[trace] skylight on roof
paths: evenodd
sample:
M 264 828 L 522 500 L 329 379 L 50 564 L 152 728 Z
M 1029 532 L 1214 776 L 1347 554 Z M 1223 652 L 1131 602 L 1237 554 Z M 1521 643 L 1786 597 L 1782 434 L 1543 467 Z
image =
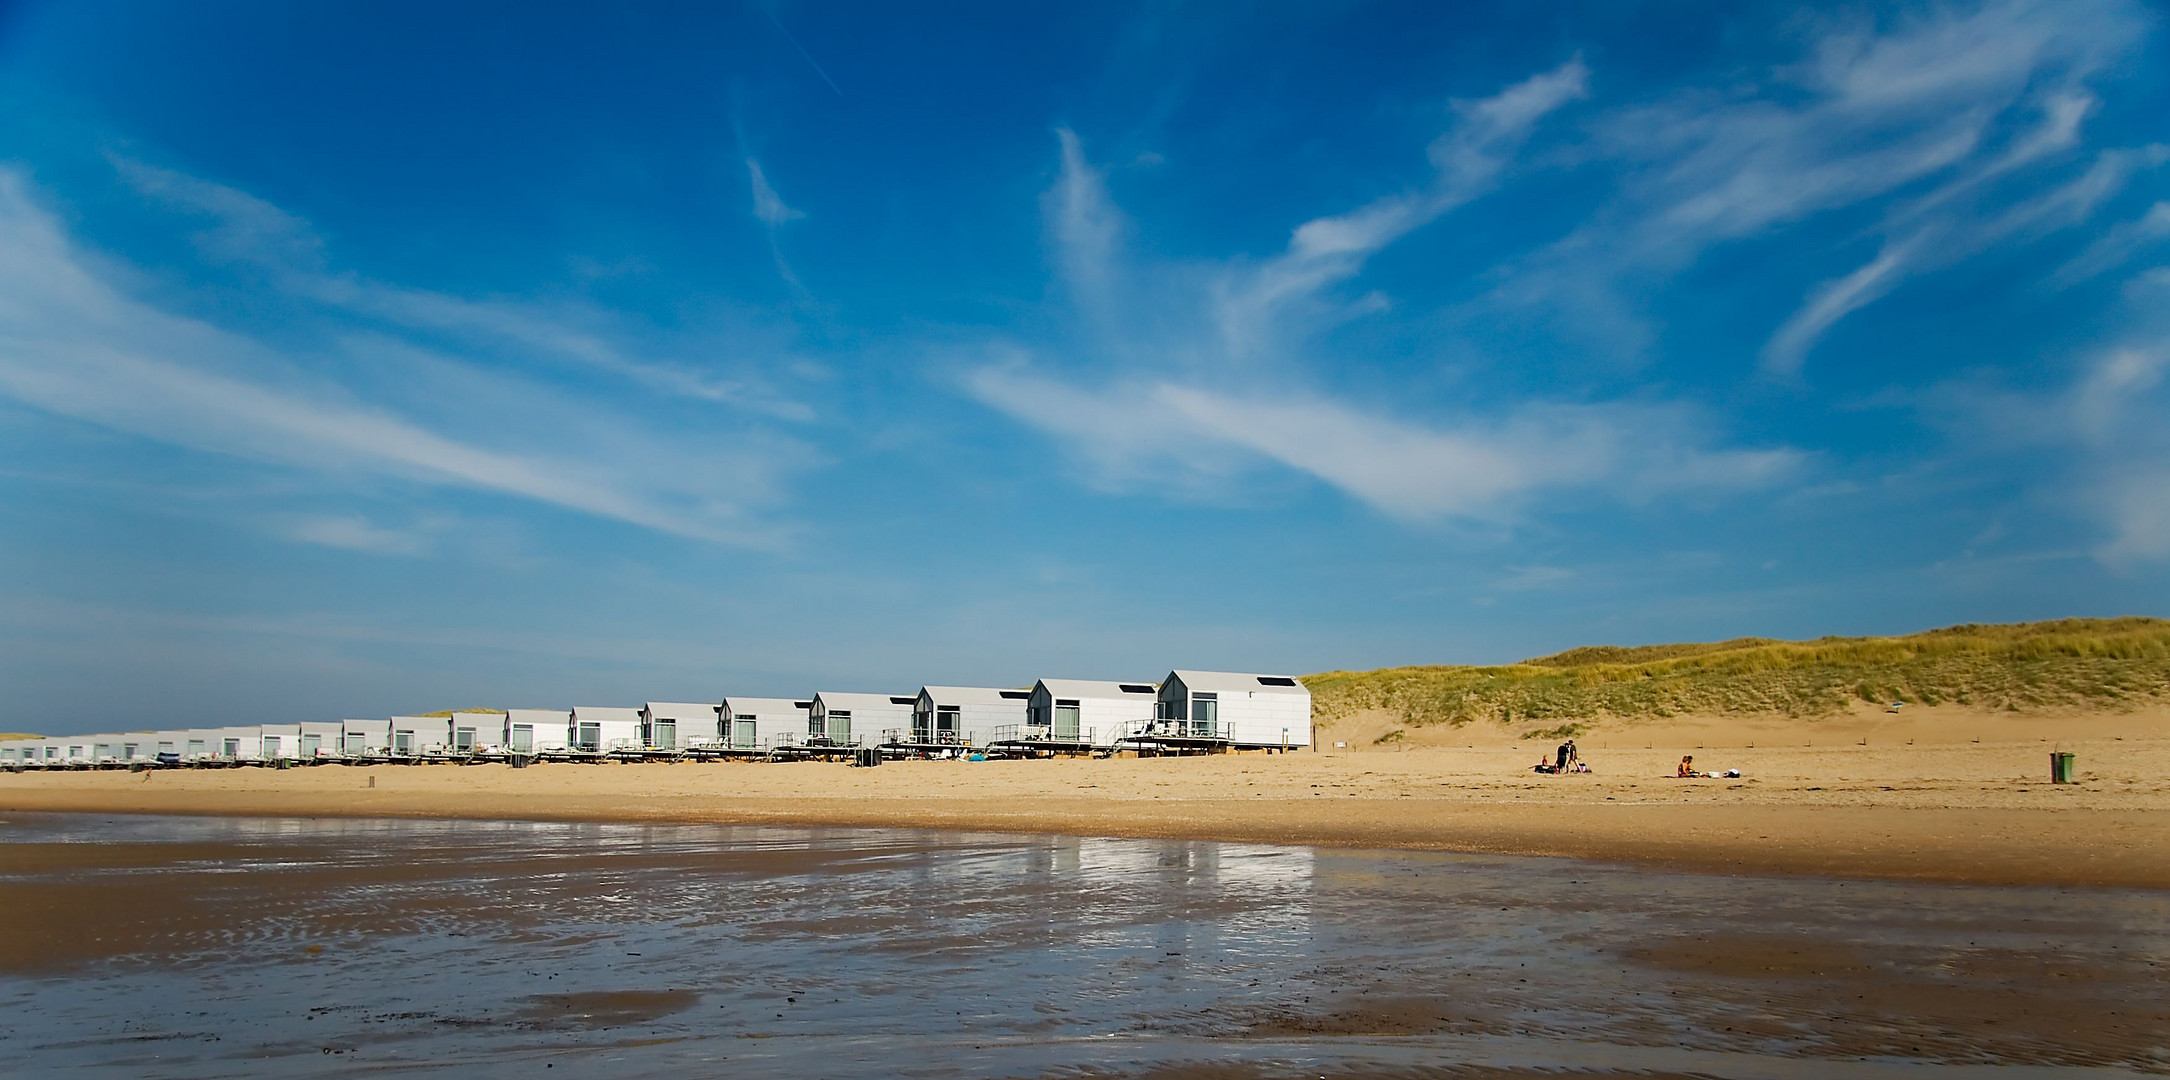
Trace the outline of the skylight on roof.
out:
M 1263 685 L 1293 687 L 1297 685 L 1294 678 L 1274 676 L 1259 676 L 1257 681 Z

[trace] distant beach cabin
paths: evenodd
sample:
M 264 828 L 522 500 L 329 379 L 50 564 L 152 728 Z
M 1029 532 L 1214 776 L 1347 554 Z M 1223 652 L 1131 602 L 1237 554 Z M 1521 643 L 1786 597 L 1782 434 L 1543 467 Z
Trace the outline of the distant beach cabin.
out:
M 301 738 L 301 728 L 298 723 L 262 725 L 260 729 L 261 755 L 265 760 L 298 760 L 300 756 Z
M 618 750 L 638 750 L 643 744 L 641 711 L 633 708 L 585 706 L 572 709 L 572 723 L 575 749 L 588 752 L 608 752 Z
M 299 757 L 305 761 L 342 756 L 344 724 L 336 722 L 304 722 L 299 725 L 300 730 Z
M 1149 682 L 1124 682 L 1060 679 L 1042 679 L 1036 682 L 1029 697 L 1027 713 L 1028 739 L 1106 746 L 1155 719 L 1159 686 Z
M 350 757 L 377 756 L 388 754 L 391 748 L 392 729 L 391 720 L 349 719 L 342 722 L 341 750 L 343 755 Z
M 464 755 L 493 751 L 503 747 L 506 734 L 506 714 L 493 710 L 455 711 L 450 717 L 451 747 L 455 753 Z
M 563 752 L 572 746 L 572 711 L 561 709 L 511 709 L 507 712 L 505 745 L 511 753 Z
M 646 747 L 657 750 L 676 750 L 699 746 L 712 746 L 718 742 L 718 705 L 710 703 L 649 702 L 640 710 Z
M 925 686 L 916 697 L 908 740 L 912 743 L 986 747 L 1002 728 L 1002 737 L 1022 737 L 1030 691 L 981 687 Z
M 807 732 L 809 741 L 831 745 L 855 745 L 858 741 L 880 740 L 887 731 L 905 732 L 910 729 L 912 716 L 917 700 L 916 695 L 900 695 L 836 692 L 819 692 L 813 699 L 809 712 Z
M 451 735 L 449 717 L 396 716 L 391 718 L 392 736 L 392 754 L 399 756 L 419 756 L 443 752 L 450 743 Z
M 804 742 L 809 734 L 809 715 L 813 703 L 807 700 L 743 697 L 735 697 L 724 700 L 719 708 L 722 717 L 723 733 L 729 747 L 738 750 L 766 750 Z
M 153 754 L 156 760 L 167 763 L 176 763 L 182 760 L 189 733 L 186 729 L 170 729 L 154 733 Z
M 1169 673 L 1160 686 L 1156 720 L 1159 733 L 1178 737 L 1225 740 L 1236 748 L 1292 748 L 1309 746 L 1312 738 L 1311 698 L 1308 690 L 1292 676 L 1175 670 Z

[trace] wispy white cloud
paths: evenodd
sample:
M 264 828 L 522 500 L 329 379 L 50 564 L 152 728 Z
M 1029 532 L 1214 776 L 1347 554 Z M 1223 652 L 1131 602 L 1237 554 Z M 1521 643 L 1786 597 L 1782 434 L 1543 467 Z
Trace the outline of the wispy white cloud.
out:
M 721 378 L 714 370 L 643 356 L 584 324 L 603 323 L 603 317 L 569 302 L 556 302 L 547 311 L 534 304 L 474 298 L 405 287 L 329 270 L 324 242 L 308 222 L 250 194 L 225 185 L 114 154 L 109 159 L 123 178 L 139 191 L 178 208 L 210 217 L 214 224 L 198 236 L 205 253 L 221 261 L 251 265 L 268 275 L 270 284 L 284 292 L 412 330 L 434 331 L 512 346 L 536 358 L 571 363 L 613 375 L 661 394 L 738 407 L 788 420 L 811 420 L 811 411 L 802 403 L 780 395 L 749 374 L 756 365 L 735 365 L 747 375 Z M 798 214 L 777 201 L 773 209 L 786 220 Z
M 279 533 L 299 542 L 357 552 L 404 556 L 420 554 L 430 547 L 430 539 L 420 531 L 385 528 L 358 516 L 306 514 L 280 518 L 274 523 Z
M 1886 293 L 1896 282 L 1919 237 L 1882 250 L 1875 259 L 1842 278 L 1825 284 L 1773 336 L 1764 349 L 1765 370 L 1784 375 L 1793 375 L 1801 369 L 1807 350 L 1836 322 Z
M 745 160 L 748 169 L 753 202 L 752 211 L 756 219 L 771 227 L 775 228 L 805 217 L 804 213 L 786 205 L 770 184 L 758 160 L 750 157 Z
M 2098 276 L 2124 264 L 2147 247 L 2170 238 L 2170 201 L 2157 201 L 2138 219 L 2120 223 L 2102 234 L 2077 256 L 2060 267 L 2050 280 L 2054 286 L 2067 287 Z
M 1589 70 L 1577 58 L 1482 99 L 1454 102 L 1449 124 L 1426 151 L 1432 174 L 1423 185 L 1297 225 L 1283 250 L 1260 263 L 1238 258 L 1209 267 L 1134 266 L 1119 240 L 1129 227 L 1074 132 L 1058 130 L 1061 168 L 1044 202 L 1058 263 L 1077 300 L 1100 325 L 1098 340 L 1037 353 L 1007 344 L 962 376 L 968 394 L 1054 437 L 1082 466 L 1087 482 L 1117 490 L 1149 489 L 1171 497 L 1229 502 L 1243 474 L 1273 466 L 1312 477 L 1388 515 L 1409 522 L 1510 520 L 1534 498 L 1576 488 L 1634 500 L 1684 488 L 1723 491 L 1771 483 L 1800 467 L 1803 456 L 1786 449 L 1740 450 L 1718 447 L 1695 409 L 1660 403 L 1519 402 L 1488 412 L 1422 417 L 1340 399 L 1322 387 L 1323 364 L 1308 353 L 1317 334 L 1356 308 L 1325 303 L 1325 290 L 1358 277 L 1369 257 L 1495 188 L 1541 120 L 1588 94 Z
M 968 376 L 968 389 L 981 400 L 1058 437 L 1089 465 L 1088 479 L 1110 489 L 1158 488 L 1163 495 L 1206 496 L 1238 474 L 1267 461 L 1310 475 L 1396 518 L 1415 522 L 1449 520 L 1503 521 L 1515 517 L 1529 499 L 1558 491 L 1603 489 L 1609 497 L 1648 498 L 1675 491 L 1726 492 L 1764 486 L 1797 472 L 1806 460 L 1791 449 L 1741 450 L 1703 446 L 1699 418 L 1684 407 L 1625 403 L 1597 405 L 1526 404 L 1493 414 L 1422 423 L 1362 410 L 1321 395 L 1263 396 L 1141 379 L 1094 390 L 1042 375 L 1014 363 L 977 369 Z
M 1102 316 L 1116 268 L 1116 250 L 1124 219 L 1109 199 L 1103 173 L 1087 160 L 1079 137 L 1067 127 L 1057 129 L 1061 163 L 1058 181 L 1044 196 L 1043 205 L 1063 274 L 1082 302 Z
M 1426 187 L 1383 197 L 1347 213 L 1309 220 L 1294 229 L 1285 251 L 1255 268 L 1231 272 L 1219 287 L 1218 328 L 1229 351 L 1240 356 L 1253 351 L 1260 341 L 1274 334 L 1281 308 L 1358 273 L 1369 257 L 1413 231 L 1494 188 L 1511 155 L 1519 149 L 1537 123 L 1562 106 L 1587 95 L 1588 70 L 1579 57 L 1481 100 L 1454 102 L 1455 122 L 1428 147 L 1427 157 L 1436 172 Z
M 689 459 L 658 444 L 631 455 L 590 456 L 573 446 L 556 453 L 506 448 L 503 437 L 524 434 L 515 416 L 496 426 L 465 424 L 456 435 L 363 400 L 251 338 L 135 300 L 105 281 L 50 214 L 37 206 L 20 174 L 0 168 L 0 392 L 42 410 L 161 442 L 289 467 L 387 476 L 427 485 L 495 492 L 690 538 L 727 543 L 772 543 L 778 534 L 749 513 L 767 467 L 741 458 Z M 706 478 L 748 480 L 738 492 L 709 487 Z M 476 373 L 469 385 L 502 384 L 504 380 Z M 318 529 L 316 542 L 335 534 Z
M 1850 273 L 1812 287 L 1763 350 L 1768 371 L 1796 371 L 1823 332 L 1916 274 L 1939 268 L 1998 243 L 2034 237 L 2077 220 L 2120 184 L 2131 162 L 2114 153 L 2098 156 L 2082 181 L 2030 207 L 2033 172 L 2068 168 L 2083 146 L 2083 126 L 2098 104 L 2089 83 L 2145 36 L 2151 16 L 2127 0 L 2006 0 L 1889 13 L 1832 28 L 1826 19 L 1801 60 L 1720 89 L 1684 88 L 1653 102 L 1614 108 L 1595 119 L 1577 161 L 1623 170 L 1617 195 L 1563 239 L 1498 272 L 1500 283 L 1469 317 L 1528 320 L 1530 306 L 1545 307 L 1586 346 L 1617 355 L 1637 356 L 1654 337 L 1636 301 L 1716 247 L 1757 239 L 1832 211 L 1867 208 L 1885 218 L 1864 236 L 1855 225 L 1833 235 L 1836 243 L 1879 249 Z M 2026 171 L 2030 184 L 2009 183 Z

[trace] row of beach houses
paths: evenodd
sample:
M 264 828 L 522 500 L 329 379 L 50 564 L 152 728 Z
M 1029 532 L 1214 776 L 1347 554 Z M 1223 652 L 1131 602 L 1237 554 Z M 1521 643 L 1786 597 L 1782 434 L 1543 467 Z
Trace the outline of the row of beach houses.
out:
M 1311 697 L 1300 681 L 1290 676 L 1174 670 L 1157 683 L 1040 679 L 1029 689 L 925 685 L 915 695 L 823 691 L 808 699 L 730 698 L 717 702 L 649 702 L 642 706 L 459 712 L 431 716 L 110 733 L 0 741 L 0 766 L 60 767 L 452 759 L 624 760 L 663 757 L 833 757 L 872 751 L 886 757 L 1017 756 L 1115 752 L 1166 753 L 1302 749 L 1312 743 Z

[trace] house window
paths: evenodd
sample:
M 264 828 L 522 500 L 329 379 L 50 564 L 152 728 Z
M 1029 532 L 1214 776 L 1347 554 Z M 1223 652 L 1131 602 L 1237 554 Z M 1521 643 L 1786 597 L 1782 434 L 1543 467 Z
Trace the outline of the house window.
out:
M 653 724 L 652 738 L 654 747 L 658 749 L 671 750 L 676 748 L 676 726 L 675 721 L 659 721 Z
M 367 738 L 364 733 L 354 732 L 344 733 L 344 751 L 351 755 L 360 755 L 367 752 Z
M 833 743 L 844 743 L 850 740 L 852 712 L 840 710 L 831 710 L 826 713 L 826 737 Z M 821 735 L 825 733 L 815 729 L 814 734 Z
M 224 739 L 223 744 L 223 757 L 230 759 L 235 759 L 239 757 L 240 739 Z
M 321 753 L 322 745 L 322 734 L 304 734 L 301 738 L 301 750 L 303 758 L 315 758 Z
M 454 743 L 455 749 L 464 752 L 472 752 L 476 746 L 477 729 L 469 727 L 456 729 Z
M 511 726 L 510 733 L 510 749 L 515 752 L 528 753 L 534 749 L 533 725 L 520 724 Z
M 738 747 L 752 747 L 756 745 L 757 720 L 756 716 L 742 714 L 734 716 L 732 744 Z
M 1199 737 L 1214 737 L 1217 731 L 1217 694 L 1199 693 L 1193 695 L 1192 707 L 1190 721 L 1192 735 Z
M 187 742 L 187 754 L 192 757 L 196 757 L 204 754 L 206 749 L 206 744 L 204 740 L 198 739 L 194 739 Z
M 935 741 L 941 743 L 955 743 L 959 741 L 961 709 L 955 706 L 937 707 L 935 726 Z
M 138 744 L 132 743 L 123 744 L 123 760 L 131 760 L 135 758 L 139 749 Z
M 175 753 L 175 743 L 168 741 L 161 741 L 158 745 L 158 754 L 163 755 Z
M 406 755 L 413 753 L 415 740 L 413 731 L 395 731 L 393 737 L 393 748 L 396 753 Z
M 280 757 L 281 745 L 281 738 L 276 736 L 265 736 L 262 741 L 263 745 L 263 756 L 268 759 Z
M 1054 722 L 1051 734 L 1056 741 L 1076 741 L 1079 735 L 1081 708 L 1075 703 L 1057 705 L 1054 711 Z
M 577 727 L 577 744 L 579 749 L 592 752 L 601 750 L 601 729 L 599 723 L 580 723 Z

